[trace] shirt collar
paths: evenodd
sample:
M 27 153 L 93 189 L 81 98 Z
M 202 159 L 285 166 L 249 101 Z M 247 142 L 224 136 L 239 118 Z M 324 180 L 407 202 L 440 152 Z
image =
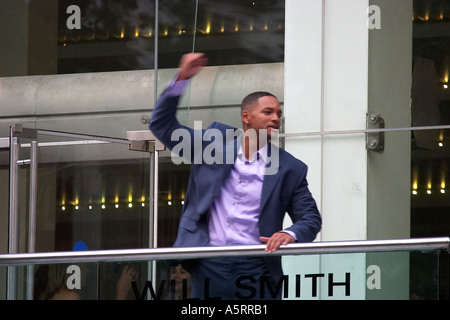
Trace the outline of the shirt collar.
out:
M 239 146 L 237 155 L 240 160 L 245 162 L 246 161 L 250 162 L 248 163 L 253 163 L 254 161 L 259 159 L 262 163 L 267 164 L 267 143 L 261 148 L 256 152 L 253 155 L 251 160 L 249 161 L 246 159 L 243 152 L 242 143 L 240 143 Z

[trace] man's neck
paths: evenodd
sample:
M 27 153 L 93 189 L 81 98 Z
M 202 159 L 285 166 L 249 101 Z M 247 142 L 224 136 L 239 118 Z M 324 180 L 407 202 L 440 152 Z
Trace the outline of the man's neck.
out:
M 243 135 L 243 140 L 245 141 L 242 141 L 244 147 L 243 149 L 244 157 L 249 161 L 253 159 L 253 155 L 267 144 L 267 141 L 262 142 L 260 143 L 259 139 L 252 139 L 251 137 Z

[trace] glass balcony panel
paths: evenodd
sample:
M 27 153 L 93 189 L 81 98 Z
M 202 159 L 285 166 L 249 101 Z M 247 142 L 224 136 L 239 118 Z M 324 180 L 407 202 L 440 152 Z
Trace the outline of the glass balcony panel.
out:
M 448 299 L 448 238 L 427 238 L 423 239 L 405 239 L 377 241 L 324 242 L 320 243 L 291 245 L 282 248 L 275 255 L 282 257 L 284 274 L 272 283 L 265 277 L 255 277 L 244 272 L 226 279 L 227 283 L 235 287 L 236 300 L 269 300 L 278 295 L 284 300 L 433 300 Z M 49 281 L 59 281 L 66 291 L 74 291 L 74 297 L 92 300 L 179 300 L 192 299 L 190 274 L 181 268 L 177 261 L 187 259 L 192 263 L 198 259 L 225 258 L 231 265 L 241 258 L 274 256 L 263 251 L 264 246 L 244 246 L 240 247 L 198 248 L 161 248 L 157 249 L 92 251 L 83 253 L 77 252 L 44 253 L 9 255 L 0 255 L 0 271 L 4 274 L 14 269 L 18 277 L 16 284 L 17 299 L 30 299 L 31 287 L 42 290 Z M 206 278 L 204 296 L 199 300 L 220 299 L 215 287 L 210 285 L 212 279 Z M 261 284 L 265 290 L 264 294 L 256 296 L 257 290 Z M 33 290 L 36 299 L 42 295 Z
M 90 250 L 149 247 L 149 214 L 151 206 L 150 173 L 150 153 L 129 150 L 129 140 L 81 135 L 75 135 L 57 132 L 46 133 L 44 129 L 38 132 L 37 171 L 36 228 L 35 248 L 36 252 L 65 251 L 86 249 Z M 21 165 L 20 172 L 19 206 L 20 210 L 20 236 L 19 243 L 20 253 L 28 250 L 27 223 L 30 206 L 29 189 L 30 165 Z M 20 159 L 30 159 L 31 140 L 20 138 Z

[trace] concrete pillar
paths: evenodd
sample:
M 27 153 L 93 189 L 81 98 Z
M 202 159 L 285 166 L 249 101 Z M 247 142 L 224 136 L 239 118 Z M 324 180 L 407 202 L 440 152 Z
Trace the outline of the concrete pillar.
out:
M 382 154 L 366 150 L 366 135 L 360 132 L 366 129 L 366 113 L 377 110 L 389 126 L 409 126 L 410 55 L 412 1 L 408 0 L 396 2 L 383 1 L 374 3 L 381 6 L 381 29 L 369 29 L 368 24 L 370 2 L 365 0 L 318 1 L 314 0 L 286 0 L 285 107 L 286 149 L 309 165 L 308 177 L 311 191 L 318 202 L 323 218 L 323 229 L 317 240 L 326 241 L 380 239 L 409 237 L 409 176 L 409 143 L 403 134 L 402 139 L 386 139 L 386 149 Z M 346 273 L 351 271 L 352 290 L 349 299 L 364 299 L 370 297 L 366 292 L 367 266 L 378 261 L 370 260 L 370 255 L 361 254 L 357 255 L 332 255 L 284 259 L 284 268 L 291 274 L 324 273 L 318 298 L 347 298 L 343 288 L 336 288 L 334 295 L 329 297 L 327 275 L 331 274 L 342 283 Z M 390 292 L 397 297 L 407 297 L 407 288 L 403 285 Z M 341 134 L 347 130 L 354 130 L 358 133 Z M 404 264 L 407 272 L 407 262 L 400 260 Z M 405 284 L 406 278 L 400 281 Z M 388 81 L 396 81 L 395 85 Z

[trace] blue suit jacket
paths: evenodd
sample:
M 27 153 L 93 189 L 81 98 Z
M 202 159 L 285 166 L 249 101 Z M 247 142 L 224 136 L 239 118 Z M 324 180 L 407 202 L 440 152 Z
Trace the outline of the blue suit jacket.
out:
M 309 190 L 306 177 L 307 173 L 307 166 L 284 150 L 272 146 L 270 152 L 279 152 L 279 165 L 277 173 L 264 176 L 260 207 L 259 226 L 260 235 L 269 237 L 282 229 L 283 220 L 287 212 L 291 218 L 294 224 L 286 229 L 294 232 L 298 242 L 310 242 L 314 240 L 321 227 L 321 218 L 315 202 Z M 215 197 L 219 195 L 222 186 L 234 164 L 226 162 L 226 150 L 231 150 L 237 155 L 236 151 L 238 138 L 234 135 L 230 137 L 229 133 L 237 129 L 221 123 L 215 122 L 207 128 L 217 130 L 222 133 L 223 141 L 214 141 L 223 145 L 223 164 L 214 163 L 210 164 L 192 162 L 190 175 L 177 237 L 174 246 L 185 247 L 208 246 L 209 240 L 207 216 Z M 179 97 L 169 96 L 164 92 L 158 100 L 152 113 L 149 127 L 156 137 L 171 150 L 180 142 L 176 139 L 172 142 L 172 133 L 177 129 L 186 130 L 194 142 L 194 130 L 181 125 L 176 118 L 176 113 Z M 265 258 L 274 276 L 278 277 L 282 275 L 281 262 L 278 256 Z M 212 142 L 202 139 L 202 150 Z M 193 159 L 195 154 L 193 145 L 191 154 Z M 209 132 L 204 130 L 203 135 Z

